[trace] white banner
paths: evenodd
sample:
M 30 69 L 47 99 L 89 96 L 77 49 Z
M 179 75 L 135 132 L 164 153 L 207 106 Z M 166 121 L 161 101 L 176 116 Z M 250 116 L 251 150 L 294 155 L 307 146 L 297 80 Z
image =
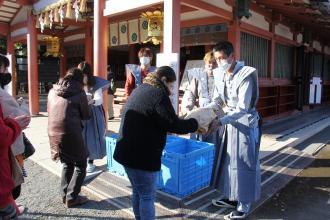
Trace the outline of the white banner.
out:
M 119 41 L 118 36 L 118 23 L 113 23 L 111 24 L 110 25 L 110 46 L 117 46 Z
M 140 25 L 139 23 L 140 27 L 139 29 L 140 31 L 140 41 L 142 42 L 146 40 L 148 36 L 148 23 L 147 19 L 143 18 L 140 18 L 139 21 Z
M 139 20 L 137 19 L 133 19 L 135 20 L 131 20 L 128 22 L 129 38 L 129 42 L 130 44 L 139 43 Z
M 124 45 L 128 44 L 128 28 L 127 21 L 122 21 L 124 22 L 119 22 L 119 43 L 120 45 Z
M 177 114 L 178 114 L 178 107 L 179 92 L 178 88 L 179 74 L 179 54 L 177 53 L 170 53 L 166 54 L 162 53 L 158 53 L 157 56 L 156 65 L 157 67 L 164 66 L 169 66 L 175 71 L 176 77 L 177 80 L 176 80 L 174 88 L 172 92 L 174 93 L 170 96 L 170 97 L 172 104 Z

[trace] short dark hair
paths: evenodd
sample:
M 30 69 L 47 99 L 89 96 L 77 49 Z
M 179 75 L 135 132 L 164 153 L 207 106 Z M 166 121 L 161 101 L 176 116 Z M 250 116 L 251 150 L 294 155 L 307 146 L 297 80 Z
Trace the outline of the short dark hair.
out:
M 83 61 L 79 63 L 78 67 L 82 72 L 83 74 L 87 75 L 87 85 L 91 87 L 95 85 L 96 81 L 95 83 L 95 77 L 93 76 L 92 69 L 91 65 L 87 62 L 85 61 Z
M 10 63 L 9 59 L 5 56 L 1 54 L 0 55 L 0 66 L 5 65 L 3 66 L 8 67 Z
M 158 78 L 161 79 L 163 77 L 165 77 L 167 83 L 176 81 L 176 75 L 174 71 L 171 67 L 167 66 L 162 66 L 158 68 L 157 67 L 156 73 Z
M 229 56 L 234 52 L 234 48 L 231 42 L 227 41 L 223 41 L 218 43 L 213 47 L 213 53 L 216 52 L 222 52 L 226 54 L 228 56 Z
M 82 86 L 83 84 L 83 72 L 78 68 L 73 68 L 69 69 L 63 79 L 66 80 L 73 80 L 81 84 Z
M 150 48 L 141 48 L 138 53 L 138 57 L 142 57 L 145 56 L 149 57 L 153 57 L 153 54 Z

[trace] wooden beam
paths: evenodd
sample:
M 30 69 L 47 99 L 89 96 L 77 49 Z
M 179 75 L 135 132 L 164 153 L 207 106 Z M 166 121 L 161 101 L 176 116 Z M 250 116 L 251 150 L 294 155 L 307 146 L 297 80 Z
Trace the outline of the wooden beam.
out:
M 6 35 L 7 35 L 9 31 L 9 27 L 8 23 L 2 22 L 0 22 L 0 26 L 1 34 Z
M 5 14 L 1 14 L 0 16 L 6 18 L 13 18 L 13 14 L 9 13 Z M 9 14 L 11 15 L 6 15 Z
M 11 26 L 10 27 L 12 33 L 14 31 L 22 28 L 27 27 L 27 22 L 25 21 L 23 22 L 22 22 L 15 24 Z
M 16 0 L 16 2 L 13 2 L 17 4 L 18 4 L 22 6 L 32 5 L 38 1 L 36 0 Z
M 12 38 L 11 38 L 13 43 L 24 42 L 26 42 L 27 36 L 26 34 L 22 35 L 16 36 Z
M 78 29 L 67 31 L 63 33 L 63 37 L 67 37 L 73 35 L 85 33 L 85 28 L 81 28 L 79 29 Z
M 243 22 L 241 22 L 240 25 L 241 30 L 244 32 L 252 34 L 257 36 L 266 38 L 270 40 L 273 36 L 273 34 L 272 33 L 260 28 L 254 26 Z
M 61 37 L 63 36 L 63 34 L 62 30 L 54 29 L 49 29 L 45 28 L 42 34 L 40 29 L 38 29 L 38 34 L 49 35 Z
M 64 42 L 63 43 L 65 46 L 70 45 L 75 45 L 84 44 L 85 43 L 85 39 L 80 39 L 76 40 Z
M 76 20 L 72 19 L 64 19 L 63 24 L 63 26 L 67 26 L 70 25 L 75 26 L 84 27 L 86 26 L 86 22 L 88 21 L 79 21 L 79 19 L 76 23 Z M 61 25 L 60 22 L 55 22 L 52 24 L 60 26 Z
M 181 0 L 181 4 L 194 8 L 200 10 L 207 11 L 214 14 L 215 15 L 230 21 L 231 19 L 232 21 L 233 17 L 232 13 L 221 8 L 219 8 L 215 6 L 200 0 Z
M 212 17 L 208 17 L 202 18 L 189 20 L 181 21 L 181 28 L 190 27 L 201 25 L 205 25 L 221 23 L 228 23 L 229 21 L 220 17 L 216 16 L 210 16 Z
M 296 41 L 292 40 L 286 38 L 275 34 L 274 37 L 275 41 L 282 44 L 289 46 L 297 46 L 299 45 Z

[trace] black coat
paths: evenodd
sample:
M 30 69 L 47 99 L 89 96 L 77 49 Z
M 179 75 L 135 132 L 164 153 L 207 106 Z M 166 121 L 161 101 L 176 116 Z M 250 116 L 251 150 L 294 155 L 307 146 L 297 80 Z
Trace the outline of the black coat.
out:
M 88 155 L 88 151 L 85 145 L 82 135 L 82 128 L 83 130 L 82 120 L 86 120 L 90 118 L 91 114 L 89 106 L 88 106 L 86 94 L 78 83 L 74 81 L 69 81 L 61 80 L 58 84 L 54 85 L 54 88 L 49 92 L 48 97 L 47 109 L 48 113 L 48 132 L 50 143 L 52 159 L 59 157 L 62 161 L 75 162 L 86 160 Z
M 175 112 L 168 95 L 168 91 L 164 84 L 159 80 L 152 79 L 151 82 L 145 83 L 135 89 L 129 98 L 125 107 L 121 124 L 120 131 L 114 156 L 115 160 L 125 166 L 136 169 L 151 171 L 160 171 L 162 152 L 166 143 L 166 138 L 167 132 L 182 134 L 193 132 L 198 129 L 198 122 L 194 119 L 183 120 L 178 118 Z M 145 81 L 155 76 L 149 74 Z

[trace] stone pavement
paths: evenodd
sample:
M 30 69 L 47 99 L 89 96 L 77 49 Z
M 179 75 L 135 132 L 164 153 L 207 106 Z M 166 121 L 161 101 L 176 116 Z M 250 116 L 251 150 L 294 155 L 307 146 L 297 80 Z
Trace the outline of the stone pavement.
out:
M 305 113 L 301 113 L 295 116 L 289 118 L 264 125 L 263 134 L 261 144 L 261 158 L 264 178 L 263 185 L 266 186 L 279 176 L 280 173 L 285 172 L 286 165 L 291 166 L 301 158 L 305 158 L 305 162 L 293 171 L 290 168 L 290 175 L 295 176 L 306 166 L 312 161 L 312 153 L 321 145 L 316 143 L 310 145 L 304 149 L 295 149 L 293 148 L 330 125 L 330 107 L 323 107 Z M 129 203 L 130 188 L 126 181 L 118 177 L 114 177 L 106 172 L 106 157 L 102 160 L 96 160 L 96 164 L 99 168 L 99 172 L 93 175 L 89 176 L 83 190 L 93 193 L 101 199 L 105 199 L 111 204 L 117 207 L 120 207 L 123 212 L 133 217 L 133 213 Z M 210 203 L 205 203 L 205 197 L 219 196 L 211 190 L 207 190 L 203 193 L 198 194 L 194 197 L 182 201 L 172 196 L 161 193 L 170 202 L 157 202 L 157 214 L 165 217 L 196 218 L 197 213 L 200 218 L 207 218 L 218 219 L 225 210 L 212 210 L 211 214 L 207 213 L 203 213 L 205 208 L 210 208 Z M 29 127 L 25 132 L 27 136 L 35 146 L 36 152 L 30 159 L 34 161 L 56 175 L 60 177 L 61 164 L 51 161 L 47 132 L 47 114 L 43 113 L 39 116 L 33 118 Z M 118 118 L 108 123 L 109 134 L 118 132 L 120 121 Z M 279 185 L 271 190 L 266 191 L 265 200 L 278 190 L 281 186 Z M 121 199 L 116 199 L 121 192 L 124 192 Z M 177 201 L 178 207 L 172 205 Z M 204 201 L 202 205 L 197 204 Z M 108 184 L 109 180 L 113 183 Z M 188 211 L 183 209 L 189 209 Z

